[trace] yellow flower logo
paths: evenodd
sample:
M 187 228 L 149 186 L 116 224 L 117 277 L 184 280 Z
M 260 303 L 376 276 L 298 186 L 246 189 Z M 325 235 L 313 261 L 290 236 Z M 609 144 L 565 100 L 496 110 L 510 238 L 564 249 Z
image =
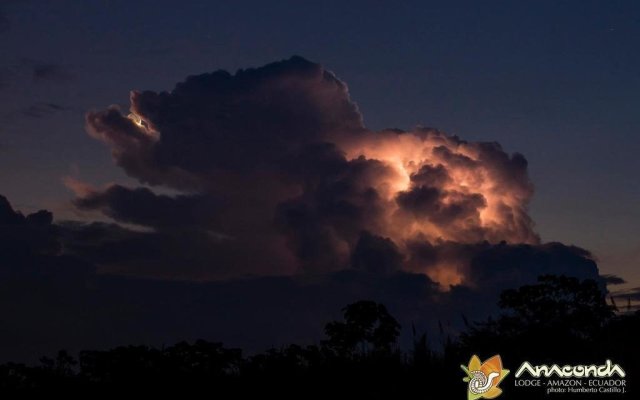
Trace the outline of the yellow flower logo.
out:
M 460 366 L 467 375 L 462 381 L 468 382 L 468 400 L 485 399 L 492 399 L 497 397 L 503 392 L 498 386 L 501 381 L 507 376 L 510 371 L 502 368 L 502 361 L 499 355 L 494 356 L 482 363 L 478 356 L 472 355 L 467 368 L 463 365 Z

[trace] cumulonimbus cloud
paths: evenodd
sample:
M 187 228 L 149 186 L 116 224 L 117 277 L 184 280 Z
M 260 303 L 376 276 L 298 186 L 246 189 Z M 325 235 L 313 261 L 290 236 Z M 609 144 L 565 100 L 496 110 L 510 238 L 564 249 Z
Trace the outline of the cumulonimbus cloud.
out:
M 527 161 L 520 153 L 509 154 L 496 142 L 469 142 L 433 129 L 368 131 L 356 104 L 350 98 L 346 84 L 320 65 L 296 57 L 255 69 L 240 70 L 234 75 L 222 71 L 189 77 L 169 92 L 132 91 L 129 113 L 114 107 L 88 113 L 86 119 L 88 134 L 109 146 L 116 164 L 142 184 L 180 191 L 176 196 L 159 195 L 147 187 L 132 188 L 116 185 L 77 194 L 74 204 L 83 210 L 97 210 L 119 222 L 138 224 L 164 235 L 208 234 L 211 257 L 207 277 L 215 277 L 217 269 L 226 270 L 224 275 L 261 274 L 331 271 L 353 268 L 380 271 L 400 270 L 424 273 L 443 286 L 470 283 L 470 257 L 460 255 L 477 250 L 479 245 L 540 245 L 540 241 L 527 210 L 534 189 L 527 173 Z M 186 278 L 202 278 L 202 265 L 190 272 L 189 266 L 179 266 Z

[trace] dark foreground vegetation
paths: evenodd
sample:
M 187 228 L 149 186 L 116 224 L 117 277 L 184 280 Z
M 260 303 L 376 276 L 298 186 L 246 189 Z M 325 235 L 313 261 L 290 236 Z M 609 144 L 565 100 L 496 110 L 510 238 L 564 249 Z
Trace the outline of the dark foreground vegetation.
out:
M 0 366 L 0 389 L 2 393 L 40 391 L 51 393 L 125 393 L 132 389 L 153 393 L 177 390 L 200 393 L 198 397 L 215 398 L 281 398 L 314 399 L 318 398 L 391 399 L 406 397 L 429 399 L 466 399 L 467 395 L 460 364 L 466 364 L 473 353 L 484 359 L 500 353 L 504 363 L 513 372 L 500 385 L 505 389 L 501 398 L 547 398 L 542 390 L 517 390 L 513 386 L 514 371 L 524 360 L 540 364 L 601 364 L 608 358 L 621 365 L 627 373 L 627 398 L 633 398 L 635 378 L 640 371 L 640 313 L 615 314 L 595 282 L 555 276 L 544 276 L 535 284 L 503 292 L 499 302 L 503 312 L 498 318 L 478 323 L 468 323 L 466 332 L 434 347 L 425 335 L 414 332 L 414 347 L 406 352 L 398 350 L 396 343 L 401 327 L 383 305 L 368 301 L 361 301 L 344 307 L 344 320 L 328 323 L 325 328 L 326 338 L 320 345 L 306 346 L 292 345 L 245 358 L 240 350 L 201 340 L 194 343 L 183 342 L 162 349 L 144 346 L 127 346 L 105 351 L 82 351 L 75 357 L 61 350 L 55 358 L 43 358 L 37 367 L 11 363 Z M 589 398 L 585 395 L 564 394 L 572 399 Z M 623 395 L 607 394 L 608 398 L 619 398 Z

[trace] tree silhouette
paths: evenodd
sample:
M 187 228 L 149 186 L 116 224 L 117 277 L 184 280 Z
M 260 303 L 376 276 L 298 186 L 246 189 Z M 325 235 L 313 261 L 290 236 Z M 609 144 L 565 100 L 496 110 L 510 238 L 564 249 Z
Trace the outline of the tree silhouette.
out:
M 329 338 L 325 344 L 342 354 L 353 354 L 357 352 L 365 354 L 371 351 L 375 353 L 391 353 L 392 346 L 396 343 L 400 330 L 400 325 L 394 317 L 390 315 L 385 306 L 372 301 L 359 301 L 343 308 L 344 322 L 331 322 L 326 325 L 325 332 Z
M 497 320 L 492 319 L 477 324 L 461 335 L 461 343 L 468 348 L 483 348 L 496 349 L 517 356 L 528 354 L 564 356 L 568 358 L 575 358 L 596 339 L 608 322 L 614 317 L 613 308 L 607 304 L 605 295 L 595 281 L 563 276 L 546 275 L 538 278 L 538 283 L 504 291 L 500 296 L 499 305 L 503 312 Z
M 543 329 L 553 328 L 571 332 L 582 337 L 590 337 L 606 324 L 613 315 L 613 309 L 606 302 L 606 298 L 594 280 L 585 280 L 581 281 L 573 277 L 546 275 L 539 278 L 539 283 L 535 285 L 527 285 L 515 290 L 506 290 L 501 295 L 499 303 L 500 307 L 511 311 L 509 321 L 521 329 L 529 329 L 534 326 Z
M 40 360 L 42 367 L 51 371 L 57 375 L 63 377 L 69 377 L 76 373 L 74 369 L 78 362 L 65 350 L 60 350 L 54 360 L 48 357 L 42 357 Z

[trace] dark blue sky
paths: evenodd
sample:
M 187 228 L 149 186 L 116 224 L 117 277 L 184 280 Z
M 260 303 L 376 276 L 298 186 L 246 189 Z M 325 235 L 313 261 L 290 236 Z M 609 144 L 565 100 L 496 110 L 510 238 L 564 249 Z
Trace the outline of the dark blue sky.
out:
M 0 191 L 24 212 L 46 207 L 60 218 L 73 217 L 68 201 L 72 197 L 60 180 L 69 174 L 90 182 L 129 182 L 113 164 L 107 150 L 84 133 L 83 112 L 116 103 L 126 106 L 130 89 L 168 90 L 188 75 L 220 69 L 255 67 L 297 54 L 324 65 L 347 83 L 370 128 L 432 126 L 468 140 L 499 141 L 507 151 L 525 154 L 536 189 L 531 211 L 543 240 L 579 245 L 595 252 L 604 273 L 616 273 L 636 282 L 640 280 L 640 182 L 638 178 L 640 141 L 640 3 L 631 1 L 469 2 L 318 2 L 96 1 L 3 1 L 0 28 Z

